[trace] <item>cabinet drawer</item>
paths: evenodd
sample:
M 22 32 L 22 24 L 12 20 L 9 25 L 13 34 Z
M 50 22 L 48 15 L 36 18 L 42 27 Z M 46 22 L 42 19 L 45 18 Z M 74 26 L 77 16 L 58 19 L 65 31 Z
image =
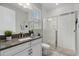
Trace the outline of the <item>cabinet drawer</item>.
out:
M 14 55 L 15 56 L 29 56 L 29 52 L 30 48 L 28 48 Z
M 41 44 L 42 43 L 42 39 L 36 39 L 38 40 L 31 41 L 31 46 L 38 44 Z
M 1 51 L 1 55 L 4 56 L 11 56 L 29 47 L 30 47 L 30 42 L 28 42 L 26 43 L 12 47 L 13 48 L 9 48 L 5 50 Z

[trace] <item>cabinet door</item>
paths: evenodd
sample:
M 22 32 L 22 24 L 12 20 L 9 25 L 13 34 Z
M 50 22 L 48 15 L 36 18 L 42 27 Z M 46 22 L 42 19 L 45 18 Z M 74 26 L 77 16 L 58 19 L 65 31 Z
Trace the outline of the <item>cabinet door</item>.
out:
M 41 43 L 39 43 L 33 46 L 32 47 L 32 56 L 41 56 L 42 54 L 42 50 Z

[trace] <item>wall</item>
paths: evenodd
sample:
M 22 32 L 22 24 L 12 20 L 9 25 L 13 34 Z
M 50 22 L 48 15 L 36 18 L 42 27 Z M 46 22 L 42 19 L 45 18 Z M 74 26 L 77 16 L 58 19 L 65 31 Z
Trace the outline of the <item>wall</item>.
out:
M 15 29 L 16 25 L 15 20 L 16 22 L 15 17 L 15 11 L 12 10 L 4 7 L 0 6 L 0 35 L 3 35 L 4 33 L 4 31 L 9 30 L 13 32 L 16 32 L 16 27 Z
M 47 34 L 48 36 L 47 31 L 48 30 L 44 30 L 48 27 L 46 27 L 47 25 L 47 21 L 46 14 L 47 16 L 47 11 L 42 5 L 42 28 L 43 32 L 42 30 L 43 34 L 43 42 L 46 43 L 47 43 L 47 37 L 48 39 Z

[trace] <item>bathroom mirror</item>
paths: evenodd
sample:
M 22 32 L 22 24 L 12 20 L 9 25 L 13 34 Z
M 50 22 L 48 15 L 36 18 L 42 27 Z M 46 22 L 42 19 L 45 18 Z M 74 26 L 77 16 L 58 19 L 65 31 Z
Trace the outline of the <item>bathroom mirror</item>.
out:
M 35 35 L 38 35 L 39 32 L 41 35 L 42 31 L 42 26 L 41 13 L 41 9 L 40 9 L 34 6 L 36 5 L 32 4 L 28 5 L 30 6 L 25 7 L 20 4 L 16 3 L 0 3 L 0 35 L 4 35 L 4 31 L 9 30 L 13 32 L 13 34 L 17 34 L 21 32 L 23 33 L 27 33 L 30 31 L 28 30 L 33 30 Z M 25 4 L 24 2 L 23 5 Z

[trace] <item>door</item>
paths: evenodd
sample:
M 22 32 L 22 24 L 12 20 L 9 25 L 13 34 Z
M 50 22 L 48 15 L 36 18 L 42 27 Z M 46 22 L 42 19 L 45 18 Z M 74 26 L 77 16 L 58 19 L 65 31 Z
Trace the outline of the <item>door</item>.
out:
M 65 14 L 58 17 L 58 47 L 60 47 L 64 48 L 68 50 L 70 50 L 74 52 L 75 52 L 75 20 L 76 16 L 75 18 L 75 13 L 71 13 L 69 14 Z

